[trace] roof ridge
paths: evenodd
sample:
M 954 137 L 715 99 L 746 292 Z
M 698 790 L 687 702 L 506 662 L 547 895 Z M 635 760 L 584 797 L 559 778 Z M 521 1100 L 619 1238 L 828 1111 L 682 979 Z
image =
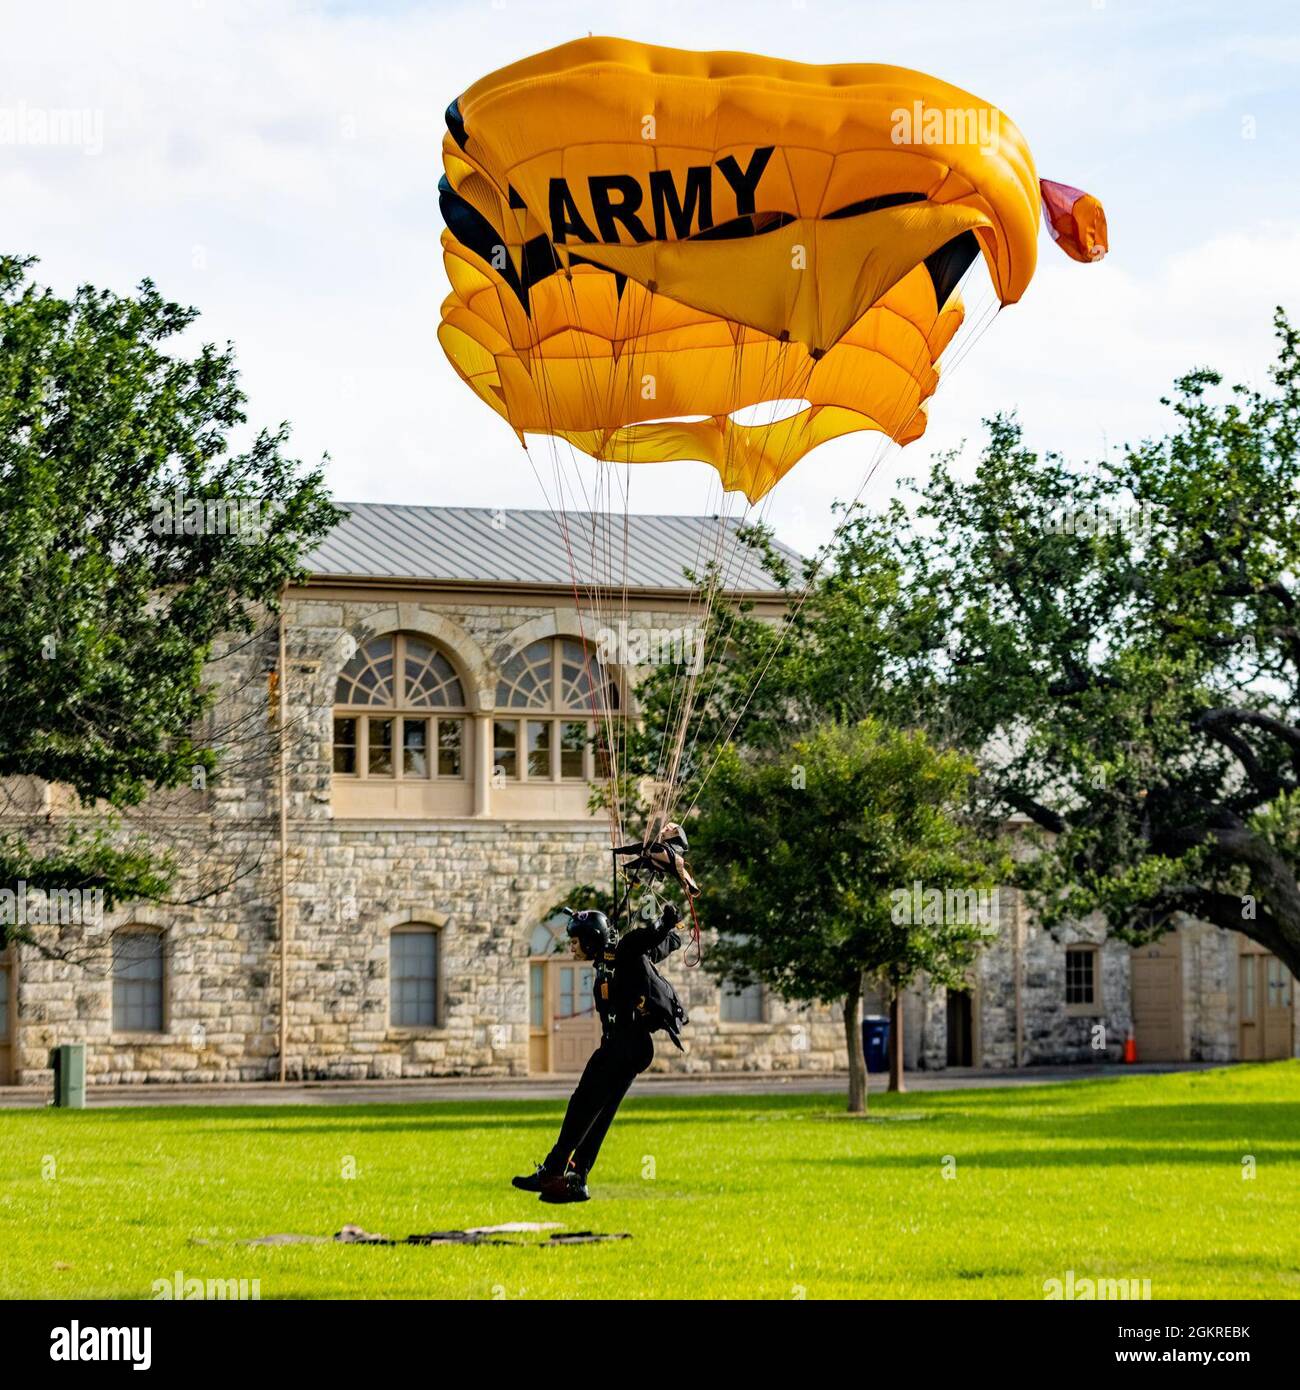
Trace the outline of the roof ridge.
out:
M 444 513 L 473 512 L 488 514 L 533 515 L 554 519 L 556 514 L 550 509 L 543 507 L 515 507 L 455 505 L 366 501 L 350 502 L 335 499 L 334 505 L 344 509 L 375 508 L 427 511 Z M 595 515 L 631 520 L 703 521 L 716 522 L 724 519 L 720 513 L 701 513 L 623 512 L 616 510 L 606 510 Z M 566 514 L 571 517 L 592 515 L 590 508 L 570 509 Z M 740 516 L 730 516 L 725 518 L 729 523 L 742 524 L 747 518 Z
M 346 517 L 305 556 L 305 568 L 316 578 L 369 576 L 381 580 L 401 579 L 524 585 L 572 585 L 576 566 L 581 583 L 626 586 L 630 590 L 690 590 L 685 571 L 696 571 L 713 556 L 720 558 L 727 592 L 770 592 L 778 588 L 750 547 L 741 547 L 737 539 L 744 516 L 719 515 L 572 511 L 562 515 L 543 508 L 462 507 L 422 503 L 364 502 L 339 504 Z M 778 540 L 777 549 L 796 562 L 799 553 Z M 631 544 L 615 544 L 613 536 L 626 529 Z

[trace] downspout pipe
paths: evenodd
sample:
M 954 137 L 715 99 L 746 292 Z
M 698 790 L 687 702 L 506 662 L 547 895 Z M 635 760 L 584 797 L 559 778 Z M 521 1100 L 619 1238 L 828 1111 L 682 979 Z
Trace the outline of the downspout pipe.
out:
M 278 622 L 278 764 L 279 868 L 278 916 L 280 943 L 279 1060 L 279 1081 L 282 1086 L 287 1081 L 289 930 L 288 893 L 288 772 L 287 749 L 288 712 L 285 595 L 282 591 Z

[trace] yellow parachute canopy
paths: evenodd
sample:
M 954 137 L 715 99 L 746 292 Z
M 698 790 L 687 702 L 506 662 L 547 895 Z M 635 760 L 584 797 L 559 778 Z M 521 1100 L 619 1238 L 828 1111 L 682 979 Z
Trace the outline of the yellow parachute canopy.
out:
M 462 378 L 523 437 L 526 432 L 557 436 L 599 459 L 623 463 L 703 460 L 717 469 L 727 490 L 739 490 L 755 503 L 810 450 L 830 439 L 860 430 L 879 430 L 901 444 L 919 437 L 926 425 L 924 405 L 939 384 L 935 363 L 961 325 L 962 309 L 955 299 L 941 309 L 930 277 L 921 266 L 905 275 L 818 360 L 803 348 L 666 298 L 593 265 L 580 264 L 533 284 L 526 307 L 500 273 L 445 231 L 444 258 L 453 293 L 444 302 L 438 339 Z M 786 400 L 805 404 L 783 419 L 739 424 L 734 413 Z
M 534 272 L 579 257 L 637 281 L 660 295 L 820 353 L 832 347 L 891 287 L 925 263 L 941 305 L 967 266 L 981 251 L 1001 303 L 1017 301 L 1033 275 L 1041 194 L 1032 159 L 1019 130 L 996 107 L 937 79 L 897 67 L 870 64 L 820 67 L 735 53 L 694 53 L 605 38 L 588 37 L 513 64 L 475 83 L 449 110 L 448 184 L 462 186 L 458 199 L 497 234 L 447 221 L 462 242 L 490 260 L 493 243 L 511 247 L 512 271 L 525 290 Z M 508 218 L 487 210 L 493 201 L 505 208 Z
M 757 501 L 809 450 L 844 433 L 874 429 L 903 444 L 921 435 L 940 357 L 962 321 L 953 293 L 964 272 L 982 253 L 1000 303 L 1018 300 L 1034 272 L 1040 203 L 1054 241 L 1075 260 L 1098 260 L 1107 249 L 1105 215 L 1097 200 L 1077 189 L 1039 180 L 1020 131 L 996 107 L 925 74 L 879 65 L 812 66 L 734 53 L 694 53 L 589 37 L 529 58 L 482 79 L 448 108 L 441 186 L 445 260 L 454 291 L 444 305 L 439 338 L 458 373 L 517 430 L 560 437 L 598 459 L 622 463 L 698 459 L 713 464 L 727 485 Z M 781 400 L 804 403 L 794 414 L 765 424 L 736 420 L 737 412 Z

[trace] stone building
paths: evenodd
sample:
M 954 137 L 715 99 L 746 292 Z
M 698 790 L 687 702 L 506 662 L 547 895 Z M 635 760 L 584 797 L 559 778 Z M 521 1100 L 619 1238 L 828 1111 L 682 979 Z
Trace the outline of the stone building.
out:
M 905 1062 L 909 1068 L 939 1069 L 950 1066 L 1005 1067 L 1122 1061 L 1127 1040 L 1132 1037 L 1138 1061 L 1258 1061 L 1300 1056 L 1292 977 L 1282 962 L 1245 937 L 1193 919 L 1184 919 L 1156 943 L 1135 949 L 1107 936 L 1101 918 L 1050 933 L 1038 926 L 1017 892 L 1001 890 L 997 934 L 979 956 L 966 991 L 918 988 L 905 996 Z M 867 1007 L 883 1013 L 884 1003 L 876 996 Z
M 69 960 L 48 961 L 27 946 L 0 956 L 0 1084 L 48 1084 L 50 1046 L 85 1041 L 91 1082 L 408 1078 L 458 1074 L 526 1076 L 579 1070 L 597 1037 L 588 971 L 553 950 L 559 929 L 551 910 L 574 886 L 610 882 L 609 823 L 588 805 L 593 765 L 586 680 L 606 680 L 629 716 L 636 672 L 594 659 L 594 616 L 576 600 L 561 527 L 549 513 L 361 505 L 315 552 L 308 582 L 287 592 L 281 618 L 218 649 L 209 671 L 220 692 L 207 732 L 223 752 L 219 778 L 144 806 L 129 825 L 174 853 L 181 872 L 172 900 L 52 929 Z M 905 1000 L 905 1045 L 909 1066 L 1008 1066 L 1118 1058 L 1132 1029 L 1141 1055 L 1215 1059 L 1292 1054 L 1294 1006 L 1287 972 L 1239 938 L 1193 923 L 1141 953 L 1109 940 L 1095 923 L 1054 938 L 1034 926 L 1014 892 L 999 894 L 996 932 L 963 994 L 918 986 Z M 842 1069 L 846 1062 L 840 1015 L 823 1007 L 791 1007 L 758 989 L 722 990 L 704 970 L 686 968 L 679 952 L 667 966 L 692 1017 L 684 1057 L 661 1045 L 656 1067 L 690 1071 Z M 681 578 L 717 536 L 718 519 L 632 517 L 622 620 L 671 640 L 696 622 L 694 597 Z M 728 579 L 760 614 L 779 614 L 779 597 L 753 560 Z M 622 517 L 618 534 L 585 543 L 621 579 Z M 55 788 L 32 787 L 27 808 L 75 816 Z

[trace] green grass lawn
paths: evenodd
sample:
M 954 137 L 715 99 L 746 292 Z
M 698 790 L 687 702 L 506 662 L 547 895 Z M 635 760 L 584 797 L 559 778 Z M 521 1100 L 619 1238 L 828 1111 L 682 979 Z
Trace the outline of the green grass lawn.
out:
M 1041 1298 L 1047 1278 L 1150 1278 L 1152 1298 L 1300 1296 L 1300 1062 L 1213 1071 L 1043 1086 L 873 1097 L 871 1120 L 844 1117 L 842 1096 L 629 1098 L 607 1141 L 586 1206 L 549 1207 L 507 1185 L 548 1149 L 563 1106 L 558 1102 L 478 1102 L 330 1107 L 92 1109 L 84 1112 L 0 1111 L 0 1297 L 150 1297 L 157 1279 L 257 1279 L 264 1298 L 831 1297 Z M 522 1247 L 362 1247 L 333 1244 L 249 1248 L 240 1241 L 276 1232 L 331 1235 L 347 1222 L 388 1235 L 548 1218 L 573 1229 L 631 1233 L 631 1241 L 546 1248 L 532 1235 Z M 1244 1156 L 1254 1156 L 1256 1176 L 1243 1181 Z

